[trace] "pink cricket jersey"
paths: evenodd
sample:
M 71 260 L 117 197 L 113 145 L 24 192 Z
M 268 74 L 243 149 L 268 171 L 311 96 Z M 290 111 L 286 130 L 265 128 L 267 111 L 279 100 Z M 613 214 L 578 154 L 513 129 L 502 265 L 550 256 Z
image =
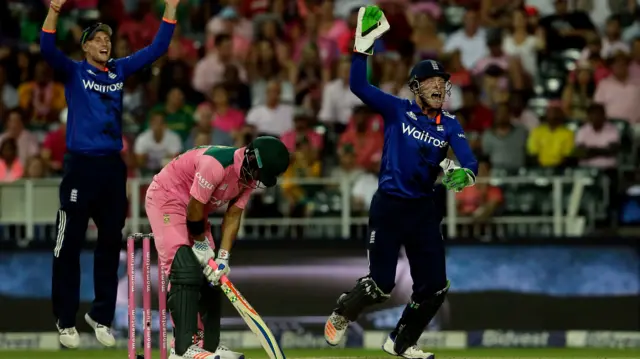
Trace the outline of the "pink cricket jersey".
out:
M 241 167 L 244 159 L 244 147 L 238 149 L 233 147 L 219 146 L 202 146 L 189 150 L 177 157 L 163 168 L 154 178 L 156 185 L 163 189 L 168 197 L 178 201 L 186 207 L 191 196 L 202 203 L 206 204 L 205 209 L 209 212 L 232 201 L 238 208 L 245 208 L 252 191 L 251 187 L 247 187 L 239 183 Z

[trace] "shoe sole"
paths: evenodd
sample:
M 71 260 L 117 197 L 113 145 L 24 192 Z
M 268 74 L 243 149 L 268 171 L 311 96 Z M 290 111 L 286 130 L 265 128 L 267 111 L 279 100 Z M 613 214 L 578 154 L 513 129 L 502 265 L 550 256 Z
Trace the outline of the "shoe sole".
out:
M 65 348 L 72 349 L 77 349 L 79 347 L 79 343 L 76 345 L 75 346 L 71 345 L 65 344 L 62 339 L 59 339 L 60 344 L 64 346 Z
M 393 353 L 392 353 L 388 351 L 384 348 L 384 343 L 381 347 L 382 351 L 390 355 L 395 356 L 406 358 L 404 356 Z M 419 358 L 422 359 L 436 359 L 435 354 L 431 355 L 430 355 L 424 358 Z M 411 358 L 414 359 L 418 359 L 416 358 Z

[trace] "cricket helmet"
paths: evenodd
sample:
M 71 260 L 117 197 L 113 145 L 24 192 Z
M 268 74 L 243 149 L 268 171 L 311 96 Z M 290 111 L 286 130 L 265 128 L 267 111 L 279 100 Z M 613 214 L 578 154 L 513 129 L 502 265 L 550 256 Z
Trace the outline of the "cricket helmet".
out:
M 256 180 L 268 187 L 272 187 L 276 185 L 278 176 L 282 175 L 288 168 L 290 161 L 290 155 L 288 150 L 284 144 L 277 138 L 270 136 L 259 136 L 245 147 L 245 158 L 243 164 L 243 171 L 242 175 L 247 182 Z
M 81 45 L 84 45 L 85 42 L 92 40 L 95 35 L 99 32 L 104 32 L 111 37 L 113 34 L 113 30 L 109 25 L 102 23 L 96 23 L 83 30 L 81 38 Z
M 423 60 L 418 63 L 411 69 L 409 77 L 409 87 L 411 88 L 416 80 L 418 83 L 430 78 L 435 77 L 439 77 L 444 78 L 445 82 L 449 81 L 450 77 L 449 73 L 445 71 L 444 67 L 439 61 L 431 60 Z

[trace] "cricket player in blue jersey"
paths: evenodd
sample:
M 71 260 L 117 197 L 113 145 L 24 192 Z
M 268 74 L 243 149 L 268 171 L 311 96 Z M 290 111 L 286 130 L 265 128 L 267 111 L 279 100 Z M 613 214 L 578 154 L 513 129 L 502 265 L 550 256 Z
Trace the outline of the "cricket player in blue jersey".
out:
M 401 246 L 405 247 L 413 283 L 413 293 L 396 326 L 381 348 L 389 354 L 406 358 L 434 359 L 434 355 L 418 348 L 416 344 L 421 334 L 440 308 L 449 289 L 449 283 L 446 276 L 444 246 L 440 226 L 443 212 L 434 205 L 434 183 L 442 166 L 445 170 L 443 182 L 447 189 L 458 191 L 474 184 L 477 171 L 477 162 L 465 138 L 464 132 L 456 118 L 441 109 L 450 88 L 449 75 L 438 61 L 430 60 L 421 61 L 412 68 L 408 85 L 415 96 L 414 101 L 399 98 L 383 92 L 367 82 L 366 58 L 372 54 L 375 40 L 388 30 L 390 25 L 377 5 L 359 9 L 349 88 L 364 102 L 384 117 L 384 145 L 379 178 L 379 187 L 370 204 L 368 250 L 369 274 L 357 280 L 355 287 L 338 298 L 337 306 L 325 324 L 325 338 L 329 345 L 337 345 L 344 336 L 350 322 L 355 321 L 365 308 L 388 299 L 395 284 L 397 262 Z M 462 167 L 455 166 L 446 157 L 450 145 Z
M 68 108 L 66 139 L 67 151 L 64 162 L 64 172 L 59 192 L 61 206 L 57 214 L 57 238 L 54 252 L 52 282 L 52 302 L 61 344 L 69 348 L 79 347 L 80 338 L 75 328 L 76 315 L 79 308 L 80 276 L 79 256 L 86 234 L 89 218 L 93 218 L 98 230 L 98 240 L 94 255 L 94 285 L 95 297 L 91 309 L 84 317 L 87 323 L 94 329 L 97 340 L 105 346 L 115 346 L 115 340 L 110 329 L 114 316 L 118 282 L 118 268 L 122 239 L 122 233 L 127 213 L 126 183 L 127 169 L 120 155 L 123 146 L 122 133 L 123 83 L 128 76 L 149 65 L 166 53 L 174 31 L 176 20 L 176 10 L 179 0 L 165 0 L 164 20 L 152 44 L 128 57 L 117 59 L 111 59 L 112 45 L 111 41 L 112 29 L 107 25 L 98 23 L 84 30 L 80 43 L 85 56 L 84 61 L 72 61 L 56 48 L 55 35 L 59 13 L 66 0 L 52 0 L 42 30 L 40 45 L 43 58 L 57 71 L 64 76 L 65 92 Z

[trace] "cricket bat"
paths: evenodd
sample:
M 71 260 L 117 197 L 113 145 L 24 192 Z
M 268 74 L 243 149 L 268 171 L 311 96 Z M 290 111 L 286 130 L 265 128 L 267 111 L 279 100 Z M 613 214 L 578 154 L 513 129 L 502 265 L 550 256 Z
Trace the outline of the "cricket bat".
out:
M 261 344 L 271 359 L 286 359 L 285 355 L 276 340 L 273 334 L 264 322 L 260 316 L 236 288 L 226 275 L 223 275 L 220 280 L 220 286 L 223 292 L 251 330 L 258 338 Z M 212 258 L 208 263 L 213 269 L 217 269 L 217 265 Z

